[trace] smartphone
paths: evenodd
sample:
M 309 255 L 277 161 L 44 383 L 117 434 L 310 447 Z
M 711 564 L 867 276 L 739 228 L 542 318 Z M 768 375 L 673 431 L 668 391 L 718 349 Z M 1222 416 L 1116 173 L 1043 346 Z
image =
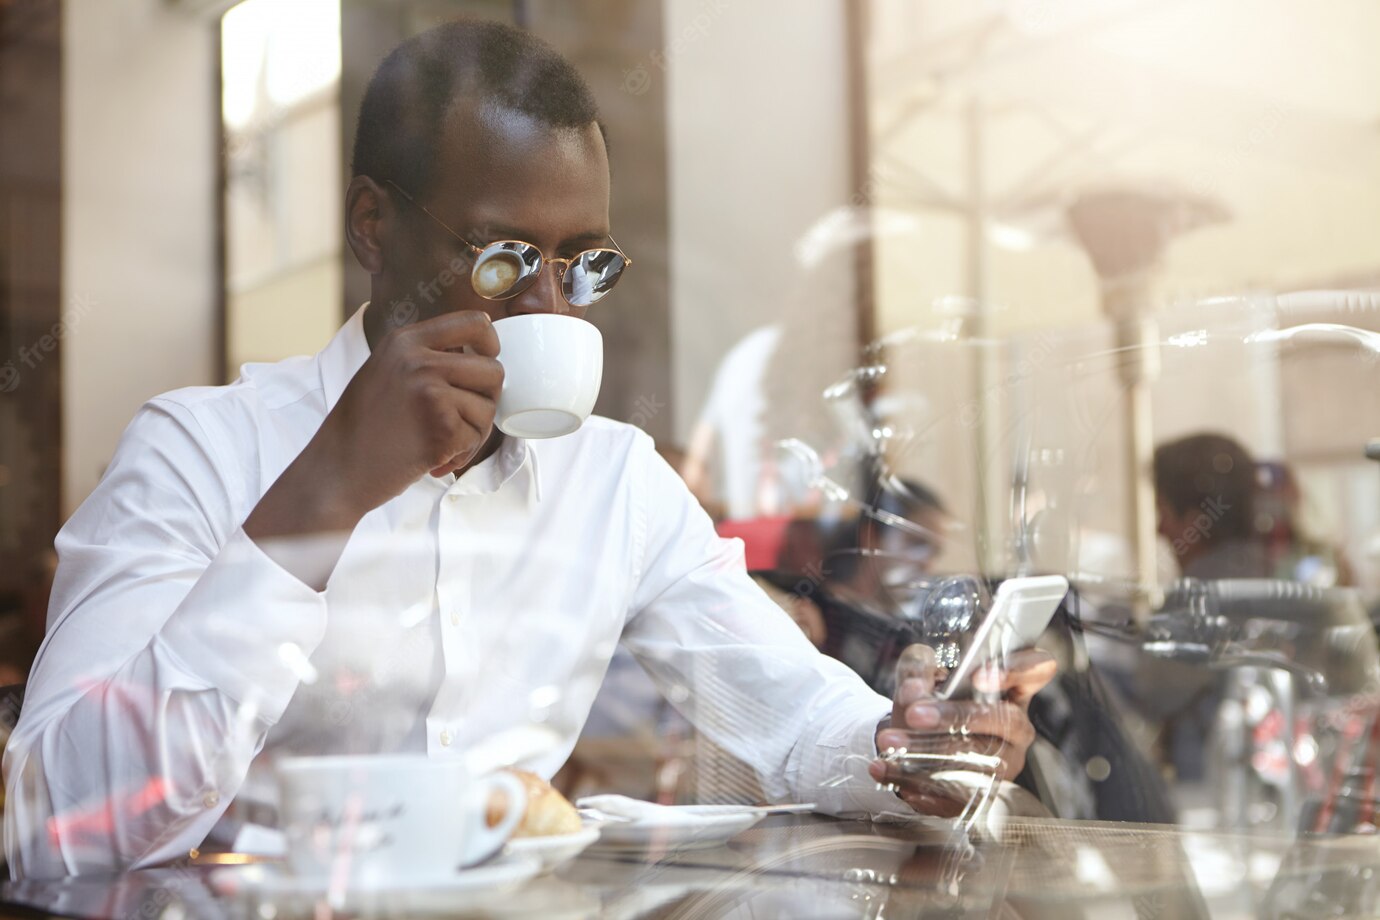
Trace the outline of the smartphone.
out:
M 1040 638 L 1068 591 L 1068 582 L 1062 575 L 1011 578 L 1004 581 L 999 586 L 991 608 L 978 627 L 959 662 L 936 693 L 938 699 L 947 700 L 967 691 L 973 674 L 989 661 L 999 661 L 1012 653 L 1031 646 Z

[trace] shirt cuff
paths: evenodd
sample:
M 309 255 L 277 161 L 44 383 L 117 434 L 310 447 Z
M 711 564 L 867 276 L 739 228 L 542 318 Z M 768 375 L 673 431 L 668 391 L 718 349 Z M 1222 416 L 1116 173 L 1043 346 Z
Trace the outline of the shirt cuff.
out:
M 890 791 L 879 787 L 868 771 L 869 766 L 878 756 L 875 739 L 878 724 L 892 712 L 892 702 L 883 697 L 877 696 L 849 708 L 821 732 L 811 750 L 807 753 L 801 776 L 807 783 L 813 783 L 815 788 L 803 788 L 796 791 L 802 801 L 814 801 L 820 812 L 837 816 L 913 815 L 912 811 Z
M 308 660 L 324 637 L 327 620 L 325 597 L 282 568 L 240 529 L 230 538 L 155 639 L 195 675 L 242 704 L 254 707 L 257 715 L 272 724 L 278 721 L 304 675 L 311 672 Z

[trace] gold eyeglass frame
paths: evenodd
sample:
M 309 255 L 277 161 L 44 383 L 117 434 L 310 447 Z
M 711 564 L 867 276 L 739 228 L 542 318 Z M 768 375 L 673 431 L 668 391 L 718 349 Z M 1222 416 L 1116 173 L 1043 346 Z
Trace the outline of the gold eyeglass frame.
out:
M 611 292 L 611 288 L 597 300 L 585 305 L 573 303 L 565 293 L 564 279 L 566 272 L 572 264 L 590 253 L 601 252 L 614 253 L 624 260 L 623 268 L 619 270 L 618 281 L 622 278 L 622 273 L 633 264 L 633 260 L 626 254 L 612 236 L 607 235 L 614 248 L 597 247 L 583 251 L 571 258 L 548 257 L 534 244 L 521 240 L 497 240 L 483 247 L 479 247 L 454 230 L 393 180 L 387 178 L 386 184 L 397 190 L 400 194 L 473 252 L 476 267 L 484 253 L 490 249 L 508 244 L 515 244 L 528 247 L 536 253 L 541 262 L 531 276 L 531 282 L 520 290 L 499 296 L 490 296 L 474 288 L 472 271 L 472 287 L 479 296 L 492 301 L 511 299 L 524 293 L 535 284 L 546 264 L 551 263 L 560 266 L 557 278 L 562 296 L 570 306 L 585 310 L 593 306 Z

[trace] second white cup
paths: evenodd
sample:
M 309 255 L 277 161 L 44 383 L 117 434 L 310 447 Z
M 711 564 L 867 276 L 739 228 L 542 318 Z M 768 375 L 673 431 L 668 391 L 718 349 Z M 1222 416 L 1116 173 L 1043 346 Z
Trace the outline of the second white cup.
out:
M 506 373 L 496 413 L 496 426 L 510 436 L 532 439 L 559 437 L 576 431 L 592 411 L 602 382 L 603 348 L 600 330 L 583 319 L 558 314 L 544 313 L 507 317 L 493 323 L 500 342 L 499 360 Z
M 423 755 L 293 757 L 278 763 L 280 802 L 291 872 L 302 880 L 324 882 L 340 876 L 350 887 L 363 889 L 446 883 L 458 870 L 490 856 L 504 844 L 525 811 L 526 795 L 521 781 L 507 772 L 474 777 L 461 761 L 431 759 Z M 505 814 L 495 827 L 488 827 L 485 816 L 490 793 L 502 789 L 506 798 Z

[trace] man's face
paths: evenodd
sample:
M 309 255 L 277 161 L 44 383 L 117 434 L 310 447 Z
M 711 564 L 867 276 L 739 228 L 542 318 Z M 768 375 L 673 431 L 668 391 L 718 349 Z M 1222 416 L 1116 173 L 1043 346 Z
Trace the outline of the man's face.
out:
M 479 112 L 461 109 L 452 113 L 442 131 L 432 188 L 416 195 L 417 201 L 457 233 L 479 247 L 507 238 L 537 245 L 545 258 L 569 258 L 589 248 L 609 247 L 609 169 L 603 140 L 595 123 L 578 128 L 552 128 L 520 113 L 489 108 Z M 390 189 L 399 214 L 401 232 L 391 236 L 385 255 L 385 296 L 394 301 L 393 314 L 405 320 L 410 300 L 417 320 L 460 310 L 481 310 L 495 320 L 525 313 L 551 312 L 583 316 L 586 308 L 573 307 L 562 297 L 557 267 L 545 264 L 537 281 L 519 296 L 497 301 L 481 298 L 471 286 L 472 251 L 431 218 Z

